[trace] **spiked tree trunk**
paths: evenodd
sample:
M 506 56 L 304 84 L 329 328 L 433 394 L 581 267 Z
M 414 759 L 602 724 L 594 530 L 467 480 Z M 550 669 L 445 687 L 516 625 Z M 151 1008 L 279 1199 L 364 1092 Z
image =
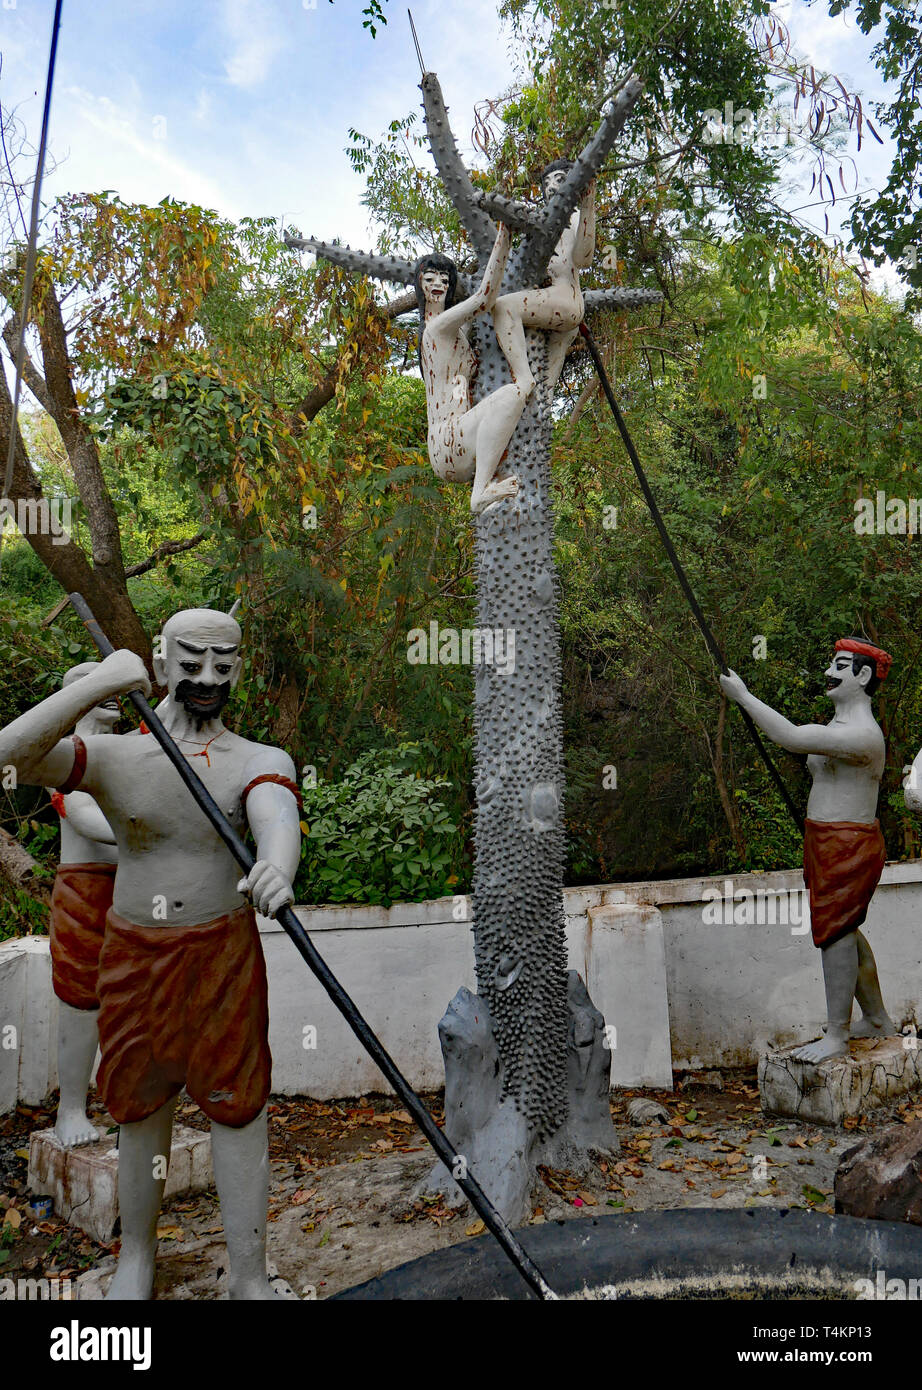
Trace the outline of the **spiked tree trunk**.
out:
M 538 384 L 511 443 L 504 467 L 520 479 L 517 497 L 491 507 L 476 519 L 477 626 L 506 632 L 507 664 L 478 666 L 475 684 L 475 780 L 476 804 L 473 915 L 478 989 L 488 1005 L 503 1069 L 503 1088 L 540 1138 L 556 1132 L 566 1119 L 566 957 L 562 892 L 564 859 L 563 800 L 564 796 L 559 627 L 559 584 L 554 563 L 550 465 L 550 408 L 544 334 L 531 333 L 528 341 L 531 368 Z M 508 370 L 492 333 L 483 326 L 478 334 L 478 395 L 488 395 L 508 379 Z
M 506 662 L 478 665 L 475 678 L 476 802 L 473 926 L 478 995 L 459 989 L 439 1026 L 446 1071 L 446 1133 L 506 1220 L 519 1221 L 526 1215 L 537 1162 L 550 1161 L 579 1167 L 589 1152 L 617 1148 L 608 1105 L 610 1055 L 604 1044 L 604 1022 L 575 972 L 567 973 L 563 900 L 564 838 L 559 583 L 554 562 L 550 456 L 554 381 L 548 381 L 546 333 L 526 334 L 531 369 L 537 383 L 509 446 L 502 470 L 518 476 L 519 492 L 474 518 L 478 628 L 506 633 Z M 505 271 L 503 293 L 537 285 L 582 193 L 599 171 L 642 88 L 635 78 L 628 79 L 555 196 L 540 211 L 497 195 L 476 194 L 456 149 L 436 76 L 427 72 L 422 83 L 429 142 L 439 173 L 476 250 L 481 274 L 497 237 L 493 211 L 526 234 Z M 396 258 L 372 256 L 337 244 L 291 239 L 347 269 L 412 285 L 413 264 Z M 487 314 L 477 320 L 471 340 L 478 360 L 475 394 L 479 401 L 511 379 Z M 602 302 L 629 308 L 661 297 L 653 291 L 617 290 L 585 295 L 587 308 Z M 439 1167 L 426 1185 L 455 1187 Z

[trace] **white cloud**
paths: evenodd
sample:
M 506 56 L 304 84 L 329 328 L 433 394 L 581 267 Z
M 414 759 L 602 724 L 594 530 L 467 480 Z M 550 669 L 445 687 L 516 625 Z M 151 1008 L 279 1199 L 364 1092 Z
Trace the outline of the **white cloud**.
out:
M 221 21 L 232 49 L 224 60 L 224 68 L 231 85 L 247 89 L 257 86 L 266 80 L 274 60 L 283 48 L 283 36 L 274 26 L 271 13 L 265 4 L 257 4 L 252 0 L 223 0 Z
M 68 188 L 80 187 L 82 178 L 84 190 L 96 191 L 100 186 L 114 187 L 125 200 L 153 201 L 166 195 L 233 213 L 227 206 L 227 191 L 195 165 L 188 164 L 170 151 L 168 120 L 155 114 L 141 115 L 136 107 L 130 109 L 78 87 L 68 87 L 65 93 L 69 110 L 66 127 L 76 156 L 72 155 L 64 166 Z M 104 166 L 93 153 L 100 149 L 105 152 Z M 93 171 L 87 178 L 82 169 L 86 162 Z M 158 130 L 166 138 L 158 138 Z

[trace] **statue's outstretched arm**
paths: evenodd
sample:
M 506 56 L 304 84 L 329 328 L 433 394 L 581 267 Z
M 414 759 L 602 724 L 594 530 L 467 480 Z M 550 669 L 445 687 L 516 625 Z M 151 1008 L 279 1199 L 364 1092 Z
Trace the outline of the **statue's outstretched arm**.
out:
M 584 191 L 581 201 L 579 223 L 574 248 L 574 265 L 580 269 L 586 269 L 591 265 L 595 251 L 596 205 L 596 184 L 594 178 Z
M 734 671 L 718 678 L 726 696 L 739 704 L 770 739 L 788 751 L 797 754 L 820 754 L 856 765 L 863 765 L 872 762 L 877 747 L 875 735 L 864 728 L 832 724 L 826 725 L 814 724 L 796 725 L 750 692 L 740 677 Z
M 507 226 L 500 225 L 481 284 L 475 292 L 462 301 L 445 310 L 432 321 L 431 326 L 434 332 L 452 332 L 476 314 L 491 309 L 497 298 L 503 277 L 511 243 L 511 235 Z

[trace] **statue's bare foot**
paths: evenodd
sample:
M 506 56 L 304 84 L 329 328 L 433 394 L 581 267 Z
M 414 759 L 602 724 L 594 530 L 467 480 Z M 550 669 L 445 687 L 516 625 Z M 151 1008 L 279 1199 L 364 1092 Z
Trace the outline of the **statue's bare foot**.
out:
M 62 1111 L 59 1109 L 54 1128 L 55 1135 L 62 1146 L 69 1149 L 81 1145 L 98 1142 L 102 1136 L 99 1130 L 94 1127 L 82 1109 Z
M 516 475 L 510 475 L 500 479 L 495 479 L 485 487 L 476 504 L 472 495 L 471 509 L 476 515 L 494 503 L 516 495 L 519 489 L 519 483 Z
M 827 1030 L 826 1036 L 792 1050 L 791 1056 L 797 1060 L 812 1064 L 817 1064 L 834 1057 L 848 1055 L 848 1037 L 837 1029 L 834 1033 Z
M 850 1032 L 852 1038 L 883 1038 L 896 1035 L 898 1030 L 888 1015 L 884 1014 L 879 1020 L 868 1016 L 864 1016 L 852 1025 Z
M 147 1301 L 152 1297 L 154 1278 L 154 1253 L 134 1254 L 123 1251 L 119 1256 L 117 1267 L 105 1297 L 105 1301 Z

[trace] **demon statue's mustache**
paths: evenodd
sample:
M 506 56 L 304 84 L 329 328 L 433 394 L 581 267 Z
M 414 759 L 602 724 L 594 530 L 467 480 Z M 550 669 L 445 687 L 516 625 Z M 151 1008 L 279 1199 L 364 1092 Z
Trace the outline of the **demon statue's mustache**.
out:
M 180 681 L 173 697 L 196 720 L 196 727 L 200 729 L 207 722 L 215 718 L 220 714 L 230 697 L 231 685 L 227 682 L 217 685 L 207 685 L 188 680 Z

